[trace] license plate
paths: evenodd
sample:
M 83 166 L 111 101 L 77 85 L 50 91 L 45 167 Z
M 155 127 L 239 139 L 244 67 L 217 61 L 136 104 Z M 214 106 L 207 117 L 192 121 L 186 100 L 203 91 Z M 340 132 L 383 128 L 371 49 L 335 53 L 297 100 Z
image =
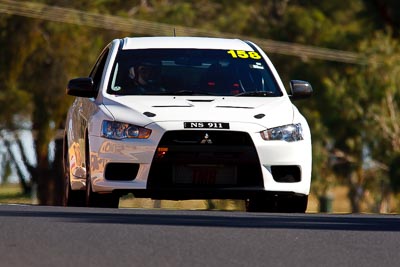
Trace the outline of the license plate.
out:
M 189 128 L 206 129 L 229 129 L 229 123 L 217 122 L 184 122 L 184 128 Z
M 179 165 L 174 167 L 174 171 L 173 178 L 175 184 L 182 184 L 205 185 L 235 185 L 237 182 L 237 174 L 235 166 L 214 165 L 192 164 L 187 165 Z

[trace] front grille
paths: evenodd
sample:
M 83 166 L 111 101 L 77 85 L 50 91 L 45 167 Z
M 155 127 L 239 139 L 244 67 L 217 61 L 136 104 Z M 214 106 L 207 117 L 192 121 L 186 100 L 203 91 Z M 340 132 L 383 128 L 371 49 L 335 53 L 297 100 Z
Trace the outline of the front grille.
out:
M 181 188 L 212 188 L 263 187 L 263 180 L 259 160 L 253 143 L 250 136 L 245 132 L 225 131 L 187 130 L 185 131 L 174 131 L 166 132 L 162 138 L 156 151 L 149 174 L 148 185 L 148 189 Z
M 225 131 L 215 131 L 195 130 L 191 131 L 187 130 L 188 131 L 170 131 L 165 133 L 160 142 L 159 146 L 172 146 L 189 145 L 193 145 L 199 147 L 204 147 L 203 144 L 211 144 L 217 147 L 226 146 L 237 147 L 241 146 L 245 146 L 254 148 L 253 142 L 248 134 L 243 132 Z M 201 142 L 209 139 L 210 142 L 203 143 Z

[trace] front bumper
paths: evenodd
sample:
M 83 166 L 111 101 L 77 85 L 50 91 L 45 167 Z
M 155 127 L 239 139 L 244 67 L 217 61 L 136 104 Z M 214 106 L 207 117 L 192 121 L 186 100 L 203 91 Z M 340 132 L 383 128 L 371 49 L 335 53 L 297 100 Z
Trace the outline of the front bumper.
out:
M 246 132 L 235 129 L 226 132 L 213 130 L 185 130 L 153 131 L 152 139 L 142 140 L 111 140 L 96 136 L 90 136 L 90 163 L 93 188 L 94 192 L 118 192 L 122 194 L 132 192 L 137 196 L 170 199 L 221 198 L 241 198 L 262 192 L 279 193 L 293 193 L 309 195 L 311 180 L 311 142 L 309 138 L 296 142 L 274 141 L 266 141 L 261 138 L 259 131 L 248 127 Z M 198 171 L 207 178 L 195 181 L 199 175 L 194 175 L 185 179 L 188 172 Z M 121 170 L 119 174 L 110 176 L 110 169 L 112 165 L 114 170 Z M 209 135 L 212 143 L 203 142 L 205 134 Z M 235 172 L 233 181 L 228 177 Z M 210 176 L 209 169 L 214 171 Z M 177 176 L 177 172 L 185 173 Z M 160 153 L 167 150 L 166 154 Z

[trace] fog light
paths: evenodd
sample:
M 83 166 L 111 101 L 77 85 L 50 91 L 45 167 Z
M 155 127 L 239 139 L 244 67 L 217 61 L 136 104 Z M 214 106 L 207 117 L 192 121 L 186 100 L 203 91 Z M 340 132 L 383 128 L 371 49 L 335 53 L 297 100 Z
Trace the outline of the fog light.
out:
M 168 148 L 166 147 L 159 147 L 158 149 L 157 147 L 156 158 L 159 159 L 160 159 L 164 158 L 168 151 Z

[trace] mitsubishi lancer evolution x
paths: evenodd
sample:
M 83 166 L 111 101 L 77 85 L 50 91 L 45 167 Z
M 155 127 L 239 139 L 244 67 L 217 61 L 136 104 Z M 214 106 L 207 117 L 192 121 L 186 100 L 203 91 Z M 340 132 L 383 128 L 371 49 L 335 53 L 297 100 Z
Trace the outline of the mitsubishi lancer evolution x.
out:
M 139 198 L 183 200 L 188 199 L 244 199 L 247 211 L 306 212 L 311 180 L 311 134 L 306 119 L 291 102 L 297 99 L 306 98 L 312 94 L 311 84 L 300 80 L 290 80 L 290 89 L 286 90 L 275 68 L 263 50 L 252 42 L 236 39 L 196 37 L 139 37 L 114 40 L 105 47 L 88 76 L 69 80 L 66 93 L 76 97 L 67 114 L 64 138 L 64 206 L 118 207 L 120 196 L 130 193 Z

